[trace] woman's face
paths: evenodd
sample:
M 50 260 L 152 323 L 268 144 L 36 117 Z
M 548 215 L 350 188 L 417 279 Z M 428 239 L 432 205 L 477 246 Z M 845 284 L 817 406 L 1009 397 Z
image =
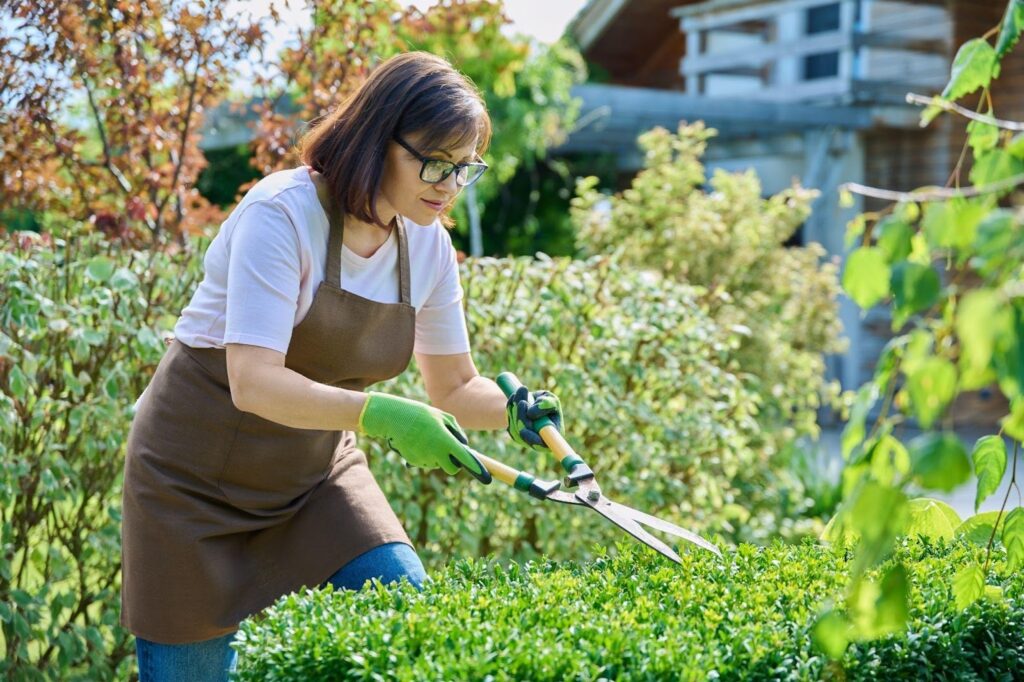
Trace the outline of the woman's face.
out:
M 381 194 L 377 202 L 377 209 L 382 218 L 390 219 L 395 213 L 400 214 L 421 225 L 430 225 L 456 197 L 462 188 L 457 185 L 454 171 L 441 183 L 429 184 L 419 178 L 422 161 L 392 140 L 388 148 L 381 188 Z M 423 156 L 442 159 L 458 163 L 476 161 L 476 140 L 457 149 L 427 149 L 420 147 L 422 135 L 414 133 L 402 136 L 404 141 Z

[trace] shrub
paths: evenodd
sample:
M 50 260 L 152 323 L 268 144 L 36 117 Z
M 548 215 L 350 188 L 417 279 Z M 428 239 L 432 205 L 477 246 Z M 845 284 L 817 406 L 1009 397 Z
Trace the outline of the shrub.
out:
M 502 566 L 489 560 L 462 559 L 446 567 L 420 593 L 407 584 L 384 586 L 377 582 L 362 591 L 309 590 L 282 598 L 259 620 L 245 620 L 237 638 L 240 680 L 425 680 L 448 679 L 510 680 L 817 679 L 1019 679 L 1024 673 L 1024 579 L 1012 574 L 1003 598 L 982 600 L 960 612 L 945 584 L 958 563 L 977 557 L 983 550 L 965 543 L 903 541 L 894 558 L 906 566 L 913 586 L 908 632 L 850 646 L 834 664 L 812 644 L 811 630 L 818 606 L 842 591 L 849 554 L 806 542 L 799 546 L 775 543 L 765 549 L 744 545 L 720 560 L 705 552 L 684 554 L 681 568 L 630 541 L 588 563 L 542 561 Z
M 161 337 L 169 332 L 201 275 L 206 243 L 192 240 L 181 254 L 129 250 L 70 226 L 68 239 L 15 233 L 0 253 L 0 406 L 0 509 L 3 513 L 3 552 L 0 556 L 0 622 L 5 650 L 2 672 L 45 669 L 58 680 L 85 668 L 98 675 L 111 674 L 133 654 L 131 640 L 118 625 L 120 492 L 123 452 L 134 405 L 165 350 Z M 717 529 L 736 539 L 762 539 L 779 528 L 790 534 L 800 527 L 778 503 L 784 496 L 773 482 L 756 418 L 760 398 L 737 377 L 734 355 L 741 337 L 714 324 L 693 288 L 622 269 L 606 258 L 583 261 L 520 258 L 467 260 L 462 273 L 476 358 L 485 376 L 512 369 L 531 387 L 555 390 L 565 402 L 568 438 L 599 472 L 604 489 L 617 501 L 660 515 L 698 531 Z M 375 443 L 363 442 L 378 479 L 429 567 L 463 556 L 587 558 L 592 544 L 605 542 L 617 532 L 602 520 L 516 493 L 498 483 L 484 488 L 465 475 L 452 480 L 440 472 L 407 471 L 401 458 Z M 550 479 L 561 475 L 553 456 L 517 448 L 502 431 L 472 434 L 473 444 L 485 453 Z M 417 373 L 409 372 L 378 389 L 425 398 Z
M 644 169 L 635 177 L 629 189 L 610 197 L 596 190 L 596 178 L 581 180 L 572 206 L 580 243 L 590 252 L 614 254 L 624 268 L 645 268 L 673 280 L 703 287 L 706 293 L 701 300 L 720 328 L 740 330 L 744 338 L 737 355 L 740 377 L 762 397 L 758 420 L 765 430 L 765 447 L 773 453 L 799 435 L 818 436 L 817 411 L 822 404 L 837 405 L 838 383 L 825 380 L 824 354 L 842 352 L 837 301 L 840 292 L 835 264 L 823 261 L 825 248 L 813 242 L 804 247 L 784 246 L 808 215 L 817 191 L 795 186 L 764 200 L 756 173 L 728 173 L 718 169 L 709 180 L 700 161 L 713 130 L 699 123 L 680 126 L 676 134 L 658 127 L 640 136 L 638 144 L 645 153 Z
M 4 650 L 0 675 L 8 679 L 69 679 L 68 671 L 85 666 L 93 677 L 109 677 L 135 650 L 131 639 L 118 625 L 120 554 L 120 479 L 132 405 L 147 383 L 165 348 L 159 333 L 173 325 L 185 297 L 197 281 L 198 261 L 180 263 L 166 251 L 125 251 L 96 232 L 67 240 L 16 232 L 0 245 L 0 382 L 0 518 L 3 527 L 0 560 L 0 613 Z

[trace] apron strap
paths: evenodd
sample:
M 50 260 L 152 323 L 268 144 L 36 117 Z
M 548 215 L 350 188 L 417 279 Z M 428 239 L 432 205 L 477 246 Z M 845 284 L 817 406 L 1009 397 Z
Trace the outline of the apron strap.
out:
M 340 264 L 341 248 L 343 241 L 343 217 L 333 197 L 328 196 L 329 206 L 327 213 L 329 221 L 329 229 L 328 252 L 326 279 L 329 283 L 340 288 L 341 284 L 341 269 Z
M 343 241 L 343 217 L 334 200 L 331 196 L 329 202 L 328 218 L 330 227 L 328 245 L 328 254 L 326 280 L 336 286 L 341 287 L 341 268 L 340 264 L 341 248 Z M 399 273 L 400 301 L 411 306 L 410 262 L 404 218 L 396 214 L 394 221 L 397 234 L 399 253 Z
M 398 240 L 399 256 L 400 301 L 411 306 L 410 269 L 410 264 L 408 250 L 404 217 L 396 214 L 396 227 Z

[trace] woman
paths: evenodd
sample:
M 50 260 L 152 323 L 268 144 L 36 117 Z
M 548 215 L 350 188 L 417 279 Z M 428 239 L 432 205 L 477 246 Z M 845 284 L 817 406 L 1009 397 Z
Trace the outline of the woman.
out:
M 127 444 L 123 505 L 122 624 L 136 635 L 141 680 L 224 680 L 236 662 L 230 643 L 240 621 L 292 590 L 323 584 L 358 590 L 371 576 L 390 583 L 404 577 L 419 588 L 427 578 L 419 557 L 355 445 L 355 431 L 383 440 L 413 465 L 456 474 L 461 467 L 486 480 L 487 472 L 468 448 L 460 424 L 473 429 L 506 429 L 520 445 L 542 445 L 532 422 L 544 414 L 561 426 L 559 400 L 549 393 L 521 390 L 508 401 L 494 382 L 479 376 L 471 358 L 456 259 L 446 227 L 456 194 L 487 170 L 480 158 L 490 139 L 490 121 L 479 93 L 442 58 L 413 52 L 385 61 L 346 104 L 315 125 L 299 143 L 303 166 L 271 174 L 252 188 L 223 224 L 204 257 L 204 278 L 175 326 L 175 337 L 138 405 Z M 432 405 L 363 389 L 403 372 L 414 352 Z

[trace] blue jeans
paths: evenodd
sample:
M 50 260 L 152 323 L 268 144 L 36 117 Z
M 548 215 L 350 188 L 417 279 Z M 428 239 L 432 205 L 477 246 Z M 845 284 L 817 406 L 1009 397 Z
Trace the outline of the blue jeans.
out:
M 199 642 L 180 644 L 160 644 L 136 637 L 136 645 L 140 682 L 221 682 L 229 679 L 229 674 L 235 670 L 237 663 L 237 652 L 230 647 L 236 633 L 230 633 L 221 637 Z M 332 583 L 335 589 L 359 590 L 369 578 L 378 578 L 384 583 L 398 582 L 403 575 L 419 590 L 428 578 L 418 554 L 408 545 L 398 542 L 381 545 L 359 556 L 341 568 L 319 587 Z

